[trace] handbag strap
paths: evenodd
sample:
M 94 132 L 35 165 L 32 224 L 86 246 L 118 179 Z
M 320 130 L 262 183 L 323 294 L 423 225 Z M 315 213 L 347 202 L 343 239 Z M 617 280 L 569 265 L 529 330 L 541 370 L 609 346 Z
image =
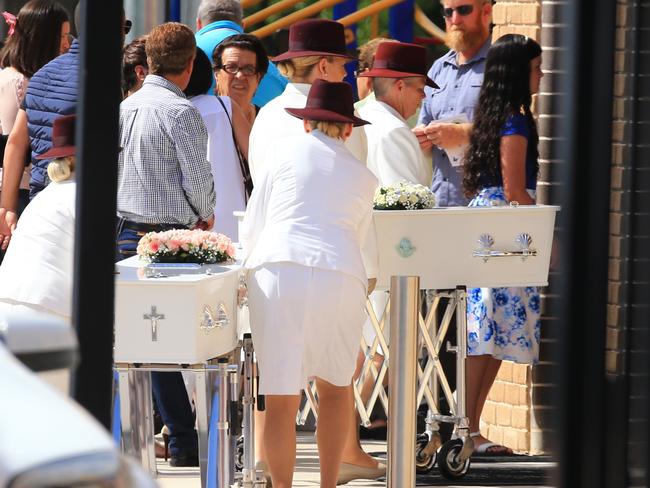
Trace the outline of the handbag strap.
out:
M 230 125 L 234 145 L 240 165 L 240 169 L 242 176 L 244 185 L 246 200 L 247 202 L 252 192 L 252 178 L 248 162 L 244 155 L 242 153 L 237 143 L 233 123 L 229 113 L 221 97 L 217 96 L 217 99 L 224 110 Z

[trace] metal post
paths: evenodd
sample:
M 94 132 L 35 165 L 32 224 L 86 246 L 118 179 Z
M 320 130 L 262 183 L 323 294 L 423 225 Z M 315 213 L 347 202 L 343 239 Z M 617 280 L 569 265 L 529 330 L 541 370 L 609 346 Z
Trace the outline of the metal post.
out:
M 253 361 L 253 346 L 252 339 L 250 334 L 245 334 L 243 342 L 244 358 L 244 373 L 243 396 L 242 402 L 243 406 L 243 423 L 244 445 L 244 451 L 242 475 L 244 484 L 256 481 L 255 463 L 254 442 L 254 409 L 255 401 L 253 389 L 254 366 Z
M 74 399 L 88 410 L 109 431 L 111 427 L 112 401 L 113 329 L 115 233 L 119 104 L 121 100 L 120 80 L 121 76 L 122 1 L 108 2 L 82 1 L 81 6 L 81 24 L 76 135 L 77 147 L 76 182 L 76 200 L 73 321 L 77 331 L 81 360 L 75 372 L 73 391 Z
M 388 460 L 387 487 L 392 488 L 414 487 L 416 483 L 415 470 L 416 404 L 417 378 L 417 345 L 419 310 L 419 276 L 392 276 L 390 285 L 391 307 L 390 321 L 391 333 L 390 347 L 389 390 Z
M 217 430 L 218 438 L 217 467 L 217 488 L 229 488 L 232 484 L 230 465 L 231 465 L 230 450 L 229 417 L 229 409 L 230 399 L 228 393 L 229 376 L 228 369 L 228 359 L 220 359 L 218 366 L 218 384 L 219 406 Z

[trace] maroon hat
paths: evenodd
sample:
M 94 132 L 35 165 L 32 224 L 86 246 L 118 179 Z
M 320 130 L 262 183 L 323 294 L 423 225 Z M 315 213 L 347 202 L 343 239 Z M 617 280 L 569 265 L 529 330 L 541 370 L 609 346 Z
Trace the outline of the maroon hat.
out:
M 50 159 L 74 156 L 76 151 L 75 142 L 75 127 L 76 115 L 64 115 L 54 119 L 52 131 L 52 148 L 46 152 L 36 157 L 36 159 Z
M 272 61 L 277 62 L 299 57 L 310 56 L 333 56 L 354 59 L 354 57 L 349 55 L 346 51 L 346 45 L 344 27 L 341 23 L 335 21 L 324 19 L 308 19 L 291 25 L 289 35 L 288 51 L 271 59 Z
M 352 87 L 346 82 L 329 82 L 318 78 L 311 86 L 308 96 L 305 108 L 284 108 L 288 113 L 298 118 L 317 121 L 323 121 L 352 123 L 355 127 L 371 123 L 354 115 L 354 109 Z
M 427 70 L 426 51 L 424 47 L 413 44 L 397 42 L 382 42 L 378 46 L 371 70 L 359 74 L 359 77 L 375 77 L 400 78 L 421 76 L 425 77 L 426 85 L 433 88 L 438 88 L 437 84 L 427 76 Z

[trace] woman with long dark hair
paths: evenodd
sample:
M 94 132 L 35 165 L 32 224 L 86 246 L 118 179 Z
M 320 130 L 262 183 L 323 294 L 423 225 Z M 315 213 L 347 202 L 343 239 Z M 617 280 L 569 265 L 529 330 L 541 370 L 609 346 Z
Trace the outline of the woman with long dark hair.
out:
M 67 51 L 70 46 L 70 24 L 68 14 L 60 4 L 51 0 L 31 0 L 22 7 L 16 17 L 4 12 L 4 18 L 11 25 L 10 34 L 0 52 L 0 133 L 6 142 L 11 132 L 27 89 L 28 80 L 43 66 L 51 60 Z M 29 201 L 29 169 L 26 168 L 19 183 L 16 173 L 16 187 L 20 184 L 18 214 Z
M 1 99 L 0 123 L 3 134 L 8 134 L 11 130 L 14 121 L 19 108 L 19 97 L 25 92 L 28 79 L 46 63 L 68 50 L 70 46 L 70 26 L 68 14 L 59 3 L 49 0 L 31 0 L 22 7 L 14 21 L 12 34 L 8 38 L 0 53 L 0 67 L 4 68 L 0 74 L 0 91 Z
M 490 206 L 511 204 L 534 205 L 538 168 L 538 135 L 531 109 L 531 96 L 538 91 L 541 77 L 541 47 L 537 42 L 523 35 L 509 34 L 498 39 L 489 50 L 486 61 L 486 69 L 464 168 L 464 188 L 467 196 L 471 198 L 470 206 Z M 480 416 L 488 394 L 503 359 L 525 364 L 537 363 L 540 337 L 540 302 L 537 287 L 517 288 L 476 288 L 468 291 L 468 318 L 467 409 L 476 452 L 496 455 L 512 453 L 510 449 L 490 442 L 479 433 Z

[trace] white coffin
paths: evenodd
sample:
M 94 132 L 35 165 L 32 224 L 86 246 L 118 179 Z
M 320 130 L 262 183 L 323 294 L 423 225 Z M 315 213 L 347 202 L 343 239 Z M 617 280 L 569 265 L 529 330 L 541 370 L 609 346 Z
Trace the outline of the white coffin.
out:
M 199 270 L 193 271 L 174 269 L 150 270 L 136 256 L 117 263 L 115 321 L 115 362 L 144 363 L 195 364 L 229 353 L 237 346 L 237 295 L 239 264 L 225 265 L 205 265 Z
M 559 206 L 532 205 L 513 207 L 451 207 L 412 211 L 374 211 L 374 223 L 377 239 L 379 266 L 378 287 L 388 288 L 391 275 L 419 275 L 421 289 L 449 289 L 461 285 L 472 287 L 539 286 L 547 285 L 555 216 Z M 485 258 L 474 254 L 503 253 L 512 255 Z M 519 238 L 521 234 L 529 236 L 530 245 L 521 244 L 525 239 Z M 525 248 L 530 252 L 524 259 Z

